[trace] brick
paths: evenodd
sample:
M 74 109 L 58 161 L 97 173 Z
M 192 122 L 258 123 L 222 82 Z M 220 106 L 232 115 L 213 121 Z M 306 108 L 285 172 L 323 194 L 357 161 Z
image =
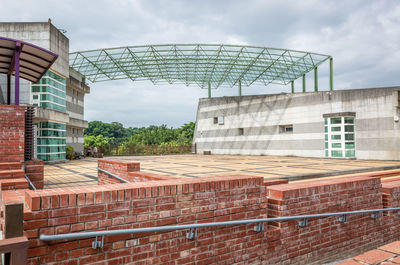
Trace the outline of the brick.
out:
M 56 226 L 60 225 L 76 223 L 78 218 L 77 216 L 66 216 L 68 217 L 63 217 L 53 218 L 49 219 L 48 222 L 49 226 Z

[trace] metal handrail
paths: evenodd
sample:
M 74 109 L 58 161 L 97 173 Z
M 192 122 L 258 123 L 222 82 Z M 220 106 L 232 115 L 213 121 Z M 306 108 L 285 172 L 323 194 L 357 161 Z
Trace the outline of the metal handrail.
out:
M 76 239 L 96 237 L 96 240 L 92 246 L 102 247 L 104 236 L 141 233 L 190 229 L 186 236 L 189 239 L 196 238 L 198 228 L 213 227 L 237 225 L 250 224 L 254 223 L 257 224 L 253 229 L 257 232 L 261 232 L 264 227 L 264 222 L 274 222 L 294 220 L 301 220 L 297 223 L 302 227 L 307 226 L 308 220 L 310 218 L 317 218 L 335 216 L 340 216 L 339 221 L 342 222 L 347 222 L 347 215 L 358 214 L 373 213 L 370 218 L 378 218 L 380 212 L 391 211 L 399 211 L 397 215 L 400 215 L 400 208 L 392 208 L 376 209 L 352 211 L 347 212 L 327 213 L 306 215 L 281 217 L 257 219 L 243 220 L 219 222 L 207 223 L 201 223 L 181 225 L 152 227 L 131 229 L 112 230 L 87 232 L 72 233 L 53 235 L 48 235 L 40 234 L 40 240 L 45 241 L 49 241 L 69 239 Z M 102 242 L 97 242 L 97 237 L 102 236 Z
M 36 188 L 29 178 L 28 178 L 26 174 L 24 174 L 25 177 L 31 187 L 35 192 L 36 190 Z
M 126 183 L 130 183 L 129 181 L 122 178 L 116 175 L 105 170 L 98 167 L 96 167 L 98 171 L 100 171 L 104 173 L 106 173 L 106 174 L 118 179 L 119 180 Z

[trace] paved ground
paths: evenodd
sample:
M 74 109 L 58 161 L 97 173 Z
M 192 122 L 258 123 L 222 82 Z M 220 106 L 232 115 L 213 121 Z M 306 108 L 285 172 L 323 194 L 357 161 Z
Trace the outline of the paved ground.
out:
M 378 249 L 372 250 L 339 263 L 336 263 L 336 265 L 362 265 L 360 264 L 369 265 L 377 264 L 384 265 L 391 265 L 400 264 L 400 241 L 398 241 L 379 247 Z
M 198 177 L 218 175 L 243 174 L 262 176 L 266 178 L 272 178 L 289 177 L 295 179 L 301 179 L 306 176 L 323 177 L 348 173 L 356 171 L 363 171 L 380 170 L 384 168 L 396 167 L 400 168 L 400 161 L 379 161 L 324 159 L 312 158 L 267 156 L 244 156 L 222 155 L 170 155 L 166 156 L 141 156 L 119 157 L 112 157 L 112 159 L 116 159 L 128 161 L 140 161 L 142 170 L 155 173 L 183 177 Z M 97 184 L 97 159 L 90 158 L 52 165 L 45 165 L 45 188 L 92 185 Z

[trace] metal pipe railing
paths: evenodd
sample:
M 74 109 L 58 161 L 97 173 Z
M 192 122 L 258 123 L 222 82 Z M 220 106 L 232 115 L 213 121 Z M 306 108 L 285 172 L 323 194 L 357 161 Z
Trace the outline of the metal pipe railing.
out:
M 190 224 L 182 225 L 166 226 L 142 228 L 131 229 L 111 230 L 103 231 L 85 232 L 51 235 L 40 235 L 40 240 L 47 241 L 70 239 L 76 239 L 96 237 L 96 240 L 93 244 L 93 248 L 102 247 L 103 245 L 104 236 L 141 233 L 154 232 L 169 231 L 190 229 L 186 236 L 189 239 L 196 238 L 198 228 L 241 225 L 246 224 L 258 224 L 253 228 L 257 232 L 261 232 L 264 227 L 264 222 L 276 222 L 294 220 L 301 220 L 297 223 L 302 227 L 307 226 L 308 220 L 310 218 L 319 218 L 324 217 L 339 216 L 339 222 L 347 222 L 347 215 L 372 213 L 371 218 L 378 218 L 380 212 L 393 211 L 399 211 L 397 215 L 400 215 L 400 207 L 398 208 L 392 208 L 376 209 L 352 211 L 347 212 L 327 213 L 306 215 L 281 217 L 257 219 L 243 220 L 219 222 Z M 101 236 L 103 241 L 99 242 L 98 243 L 97 238 Z
M 119 180 L 126 183 L 130 183 L 129 181 L 122 178 L 116 175 L 105 170 L 98 167 L 96 167 L 98 171 L 100 171 L 108 175 L 118 179 Z
M 28 178 L 26 174 L 24 174 L 25 177 L 31 187 L 35 192 L 36 190 L 36 188 L 29 178 Z

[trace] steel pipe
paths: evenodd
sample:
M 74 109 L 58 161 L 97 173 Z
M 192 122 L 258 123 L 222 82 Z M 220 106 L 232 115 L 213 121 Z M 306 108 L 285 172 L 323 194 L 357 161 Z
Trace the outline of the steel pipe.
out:
M 129 181 L 122 178 L 103 169 L 96 167 L 98 171 L 100 171 L 108 175 L 118 179 L 119 180 L 126 183 L 130 183 Z
M 69 239 L 75 239 L 88 238 L 102 236 L 106 236 L 127 234 L 131 234 L 153 232 L 169 231 L 201 228 L 225 226 L 229 226 L 270 222 L 274 222 L 294 220 L 303 219 L 301 220 L 306 220 L 310 218 L 319 218 L 324 217 L 339 216 L 341 217 L 339 221 L 344 221 L 342 217 L 346 215 L 373 213 L 376 217 L 378 212 L 393 211 L 400 211 L 400 208 L 390 208 L 378 209 L 362 210 L 345 212 L 329 213 L 293 216 L 270 218 L 243 220 L 219 222 L 207 223 L 203 223 L 182 225 L 166 226 L 143 228 L 130 229 L 112 230 L 102 231 L 86 232 L 51 235 L 40 235 L 40 240 L 45 241 L 49 241 Z

